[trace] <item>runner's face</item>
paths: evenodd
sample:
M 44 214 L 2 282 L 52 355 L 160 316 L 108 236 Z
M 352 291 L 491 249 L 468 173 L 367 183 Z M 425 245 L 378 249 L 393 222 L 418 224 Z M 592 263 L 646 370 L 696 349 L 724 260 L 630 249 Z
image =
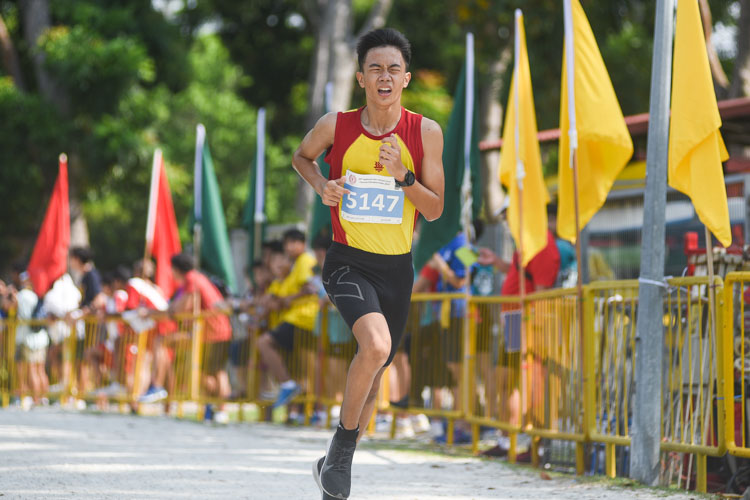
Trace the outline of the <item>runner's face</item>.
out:
M 392 46 L 385 46 L 371 49 L 367 52 L 363 66 L 356 76 L 360 85 L 365 91 L 368 104 L 374 104 L 386 106 L 400 103 L 402 90 L 407 87 L 411 77 L 410 73 L 406 71 L 406 66 L 400 50 Z

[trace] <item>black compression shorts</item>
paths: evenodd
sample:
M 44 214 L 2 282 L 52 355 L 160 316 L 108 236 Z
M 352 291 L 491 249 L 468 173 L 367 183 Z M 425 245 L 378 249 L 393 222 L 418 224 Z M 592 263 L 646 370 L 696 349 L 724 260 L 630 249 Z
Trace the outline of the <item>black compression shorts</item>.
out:
M 389 366 L 398 348 L 403 335 L 409 310 L 414 277 L 411 253 L 396 255 L 385 255 L 368 252 L 335 242 L 333 242 L 327 253 L 322 273 L 322 278 L 327 294 L 351 329 L 360 317 L 374 312 L 383 314 L 389 327 L 391 338 L 391 352 L 384 366 Z

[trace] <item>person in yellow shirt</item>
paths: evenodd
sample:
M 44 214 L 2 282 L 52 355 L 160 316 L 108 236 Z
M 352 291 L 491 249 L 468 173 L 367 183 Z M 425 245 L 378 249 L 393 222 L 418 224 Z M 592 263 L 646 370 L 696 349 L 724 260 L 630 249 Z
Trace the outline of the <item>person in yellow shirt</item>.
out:
M 289 273 L 284 279 L 270 290 L 280 311 L 277 325 L 258 339 L 258 348 L 263 362 L 271 374 L 280 384 L 279 394 L 273 406 L 274 408 L 287 404 L 301 391 L 300 385 L 292 378 L 278 349 L 283 349 L 289 352 L 293 350 L 295 337 L 313 331 L 319 307 L 318 301 L 308 284 L 313 279 L 316 259 L 305 250 L 305 234 L 294 228 L 284 233 L 283 239 L 284 253 L 293 264 Z

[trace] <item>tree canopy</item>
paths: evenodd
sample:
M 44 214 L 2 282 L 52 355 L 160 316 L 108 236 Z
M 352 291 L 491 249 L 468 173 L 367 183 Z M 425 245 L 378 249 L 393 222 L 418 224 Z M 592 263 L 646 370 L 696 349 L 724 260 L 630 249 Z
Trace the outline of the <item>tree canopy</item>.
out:
M 183 241 L 190 239 L 186 222 L 192 201 L 192 171 L 196 123 L 205 124 L 230 228 L 240 226 L 254 154 L 256 110 L 263 105 L 268 110 L 267 217 L 273 223 L 296 221 L 295 202 L 297 180 L 289 160 L 304 132 L 317 30 L 326 1 L 212 0 L 174 3 L 139 0 L 44 2 L 50 19 L 31 12 L 27 1 L 0 0 L 0 28 L 7 27 L 8 38 L 0 37 L 3 53 L 16 55 L 18 72 L 7 57 L 0 64 L 0 192 L 4 215 L 0 220 L 0 265 L 28 258 L 55 178 L 57 154 L 69 153 L 71 198 L 87 221 L 91 244 L 103 268 L 137 259 L 143 252 L 151 158 L 155 147 L 163 148 L 178 221 L 183 227 Z M 558 127 L 563 28 L 561 3 L 536 0 L 448 0 L 444 2 L 401 0 L 390 3 L 386 24 L 404 32 L 413 44 L 412 83 L 404 98 L 404 105 L 446 124 L 452 105 L 451 95 L 464 57 L 464 35 L 469 29 L 475 33 L 481 85 L 490 84 L 489 64 L 513 43 L 513 9 L 524 9 L 539 129 Z M 616 0 L 605 2 L 583 1 L 625 115 L 648 110 L 654 0 Z M 719 0 L 711 2 L 713 22 L 736 26 L 738 1 Z M 355 25 L 361 26 L 376 0 L 350 0 Z M 360 88 L 354 88 L 352 108 L 364 102 Z M 734 71 L 734 58 L 720 60 L 728 75 Z M 500 98 L 504 104 L 511 72 L 507 70 Z M 39 38 L 32 35 L 41 26 Z

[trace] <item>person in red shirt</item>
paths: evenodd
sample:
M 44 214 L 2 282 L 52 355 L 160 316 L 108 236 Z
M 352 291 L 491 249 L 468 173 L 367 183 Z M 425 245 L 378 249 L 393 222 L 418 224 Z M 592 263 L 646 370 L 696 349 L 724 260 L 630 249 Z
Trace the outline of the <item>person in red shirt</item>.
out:
M 192 256 L 182 253 L 172 257 L 171 262 L 173 275 L 178 289 L 169 308 L 171 312 L 185 312 L 192 313 L 198 311 L 204 315 L 204 349 L 202 366 L 204 387 L 209 396 L 216 396 L 221 400 L 227 400 L 232 393 L 226 368 L 229 354 L 229 345 L 232 335 L 232 331 L 228 316 L 224 313 L 229 307 L 218 288 L 203 274 L 193 268 Z M 211 405 L 206 406 L 206 420 L 214 420 L 218 423 L 225 423 L 228 419 L 221 403 L 218 410 L 215 414 Z
M 526 280 L 525 285 L 525 292 L 530 293 L 550 288 L 555 285 L 560 265 L 560 255 L 552 232 L 548 230 L 548 245 L 530 261 L 524 270 Z M 506 274 L 501 291 L 501 295 L 520 295 L 519 267 L 519 254 L 517 250 L 512 254 L 512 262 L 507 262 L 487 248 L 480 248 L 478 262 L 483 265 L 491 265 Z

